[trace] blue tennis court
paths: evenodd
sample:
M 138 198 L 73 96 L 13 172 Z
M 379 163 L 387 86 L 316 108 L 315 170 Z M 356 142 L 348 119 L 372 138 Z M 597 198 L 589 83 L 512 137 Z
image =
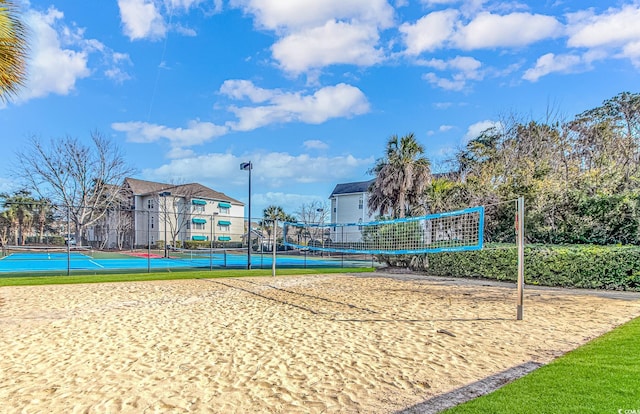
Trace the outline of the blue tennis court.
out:
M 12 253 L 0 259 L 0 273 L 47 272 L 82 271 L 94 272 L 121 270 L 144 270 L 161 271 L 171 269 L 202 269 L 247 268 L 247 254 L 218 253 L 204 257 L 197 256 L 161 258 L 154 257 L 150 258 L 134 256 L 120 255 L 116 258 L 101 258 L 78 252 L 39 252 L 37 253 Z M 276 259 L 276 267 L 293 267 L 297 268 L 314 267 L 360 267 L 367 266 L 367 262 L 350 260 L 346 261 L 339 258 L 323 258 L 279 255 Z M 252 268 L 272 268 L 272 255 L 253 254 L 251 258 Z

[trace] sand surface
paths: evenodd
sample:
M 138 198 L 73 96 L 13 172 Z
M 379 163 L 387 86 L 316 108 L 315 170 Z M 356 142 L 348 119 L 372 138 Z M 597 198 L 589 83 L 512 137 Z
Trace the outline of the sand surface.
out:
M 524 321 L 516 321 L 516 286 L 466 285 L 427 279 L 337 275 L 291 277 L 193 280 L 0 288 L 0 413 L 385 413 L 418 411 L 419 403 L 507 370 L 545 363 L 624 322 L 640 315 L 640 302 L 635 297 L 618 299 L 550 290 L 526 289 Z

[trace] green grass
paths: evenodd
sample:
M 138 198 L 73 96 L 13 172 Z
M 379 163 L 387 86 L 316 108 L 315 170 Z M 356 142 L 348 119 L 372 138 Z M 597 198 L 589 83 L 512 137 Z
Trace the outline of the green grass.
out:
M 271 276 L 271 269 L 257 269 L 253 270 L 234 270 L 188 271 L 146 273 L 108 274 L 81 274 L 66 276 L 27 276 L 0 278 L 0 286 L 15 286 L 38 285 L 65 284 L 92 283 L 120 282 L 139 281 L 214 278 L 258 276 Z M 311 269 L 290 269 L 278 269 L 276 273 L 278 276 L 293 275 L 343 273 L 356 273 L 371 272 L 374 268 L 333 268 Z
M 445 411 L 446 414 L 479 413 L 533 413 L 610 413 L 627 412 L 640 413 L 640 317 L 618 328 L 559 358 L 550 364 L 539 369 L 524 377 L 519 379 L 492 393 Z

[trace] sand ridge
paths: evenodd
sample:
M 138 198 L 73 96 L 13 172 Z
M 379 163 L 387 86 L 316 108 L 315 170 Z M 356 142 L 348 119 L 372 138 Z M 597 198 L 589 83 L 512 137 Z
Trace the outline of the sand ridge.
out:
M 525 290 L 525 321 L 515 321 L 515 286 L 454 285 L 417 278 L 402 280 L 391 278 L 342 275 L 316 275 L 268 278 L 241 278 L 0 288 L 0 396 L 5 412 L 196 413 L 392 413 L 523 364 L 543 364 L 640 314 L 640 302 L 542 290 Z

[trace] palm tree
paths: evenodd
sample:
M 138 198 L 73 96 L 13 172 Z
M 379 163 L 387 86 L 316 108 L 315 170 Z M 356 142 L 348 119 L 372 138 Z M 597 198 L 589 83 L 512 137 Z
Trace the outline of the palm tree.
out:
M 16 227 L 15 238 L 16 244 L 24 245 L 26 240 L 25 234 L 31 232 L 33 221 L 33 211 L 34 205 L 38 203 L 31 195 L 31 193 L 27 190 L 20 190 L 12 195 L 1 195 L 1 198 L 4 198 L 4 205 L 12 214 Z
M 39 200 L 38 199 L 38 203 L 34 205 L 34 209 L 33 213 L 35 221 L 37 225 L 39 243 L 44 243 L 44 236 L 45 228 L 52 220 L 51 214 L 53 210 L 51 203 L 47 198 L 43 198 Z
M 430 183 L 430 162 L 424 155 L 424 147 L 417 142 L 414 134 L 411 133 L 400 138 L 396 135 L 391 136 L 387 143 L 385 157 L 378 160 L 371 172 L 377 177 L 369 189 L 370 196 L 368 203 L 369 210 L 383 216 L 388 215 L 401 218 L 405 217 L 411 208 L 419 205 L 425 188 Z
M 27 31 L 25 26 L 20 19 L 17 7 L 12 0 L 0 0 L 0 101 L 6 102 L 10 96 L 15 96 L 20 88 L 24 84 L 26 77 L 27 39 Z
M 4 246 L 8 244 L 8 240 L 13 234 L 14 240 L 14 245 L 19 244 L 17 243 L 18 231 L 17 233 L 18 222 L 14 212 L 11 210 L 5 210 L 0 213 L 0 243 Z
M 448 177 L 444 176 L 434 177 L 429 185 L 425 189 L 424 193 L 425 199 L 425 204 L 428 209 L 428 213 L 436 213 L 450 211 L 465 205 L 460 201 L 464 199 L 463 194 L 463 187 L 459 183 Z
M 263 210 L 263 218 L 261 226 L 267 233 L 270 240 L 273 234 L 272 229 L 276 221 L 295 221 L 295 219 L 284 211 L 282 207 L 273 205 L 271 205 Z M 276 228 L 275 238 L 279 237 L 277 236 L 278 229 Z

